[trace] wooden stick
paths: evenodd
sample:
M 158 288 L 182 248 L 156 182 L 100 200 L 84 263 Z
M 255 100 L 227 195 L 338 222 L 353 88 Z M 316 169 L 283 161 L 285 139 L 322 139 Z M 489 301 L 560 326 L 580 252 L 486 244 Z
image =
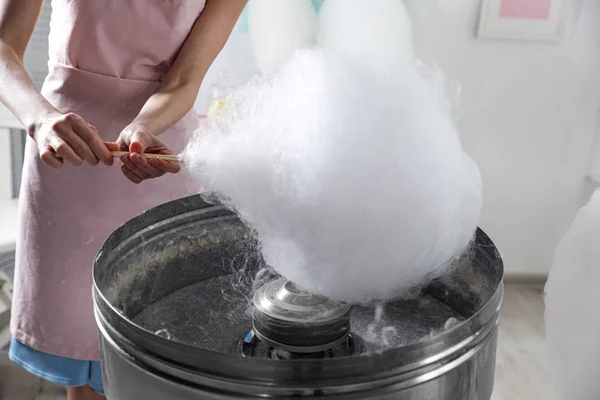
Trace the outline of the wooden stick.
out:
M 139 155 L 147 159 L 159 159 L 172 162 L 179 162 L 181 161 L 179 157 L 175 155 L 154 154 L 150 153 L 144 153 Z M 131 154 L 130 152 L 120 151 L 114 151 L 113 150 L 112 155 L 117 158 L 121 158 L 123 156 Z

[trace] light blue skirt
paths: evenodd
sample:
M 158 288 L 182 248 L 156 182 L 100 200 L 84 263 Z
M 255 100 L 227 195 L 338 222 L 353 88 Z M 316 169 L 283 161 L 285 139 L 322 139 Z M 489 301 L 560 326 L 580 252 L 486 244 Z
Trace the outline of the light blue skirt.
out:
M 19 342 L 13 338 L 10 343 L 9 356 L 10 360 L 23 368 L 32 374 L 51 382 L 59 385 L 75 387 L 84 386 L 88 385 L 99 394 L 104 395 L 102 379 L 101 365 L 99 361 L 88 361 L 76 360 L 52 355 L 35 350 Z

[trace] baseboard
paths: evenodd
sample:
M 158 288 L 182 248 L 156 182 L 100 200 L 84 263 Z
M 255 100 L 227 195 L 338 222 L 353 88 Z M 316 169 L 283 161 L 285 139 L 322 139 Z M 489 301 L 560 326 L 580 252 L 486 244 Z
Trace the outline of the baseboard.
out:
M 511 273 L 507 273 L 504 277 L 504 282 L 508 284 L 516 284 L 531 285 L 542 286 L 546 283 L 548 276 L 547 274 L 531 274 Z

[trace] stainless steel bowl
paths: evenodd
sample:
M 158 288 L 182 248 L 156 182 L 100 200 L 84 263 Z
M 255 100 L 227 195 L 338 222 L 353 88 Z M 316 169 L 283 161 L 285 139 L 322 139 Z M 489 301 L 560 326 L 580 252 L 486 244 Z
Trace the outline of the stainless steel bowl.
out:
M 252 232 L 230 211 L 193 196 L 159 206 L 130 221 L 115 231 L 102 246 L 94 265 L 94 304 L 99 330 L 106 392 L 111 400 L 304 398 L 404 400 L 420 399 L 489 400 L 493 391 L 497 332 L 503 293 L 503 266 L 501 258 L 492 241 L 479 229 L 471 248 L 448 273 L 409 297 L 382 304 L 351 308 L 311 296 L 280 280 L 265 268 Z M 313 314 L 318 307 L 328 310 L 327 318 Z M 264 307 L 254 306 L 269 299 Z M 297 316 L 288 315 L 292 307 Z

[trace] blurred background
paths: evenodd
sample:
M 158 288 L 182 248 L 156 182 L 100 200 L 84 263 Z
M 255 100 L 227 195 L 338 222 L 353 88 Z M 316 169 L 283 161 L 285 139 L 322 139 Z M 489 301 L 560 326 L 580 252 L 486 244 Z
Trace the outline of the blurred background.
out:
M 458 125 L 463 144 L 480 166 L 484 183 L 484 205 L 481 226 L 495 241 L 504 257 L 508 282 L 543 284 L 550 267 L 554 249 L 578 209 L 585 203 L 600 180 L 600 1 L 596 0 L 504 0 L 442 0 L 405 0 L 415 31 L 415 48 L 420 59 L 441 67 L 449 81 L 459 85 L 461 115 Z M 25 133 L 17 120 L 0 105 L 0 271 L 11 277 L 16 226 L 16 216 Z M 205 115 L 214 102 L 259 73 L 253 50 L 247 12 L 244 12 L 226 46 L 207 75 L 196 103 L 198 111 Z M 50 1 L 46 1 L 25 58 L 26 66 L 37 85 L 42 85 L 47 69 Z M 534 306 L 538 325 L 542 323 L 541 303 Z M 0 335 L 0 348 L 9 334 L 5 329 Z M 537 290 L 526 295 L 541 298 L 541 292 Z M 0 295 L 0 315 L 3 315 L 2 300 Z M 517 308 L 520 300 L 512 298 Z M 316 0 L 314 4 L 317 9 L 321 2 Z

